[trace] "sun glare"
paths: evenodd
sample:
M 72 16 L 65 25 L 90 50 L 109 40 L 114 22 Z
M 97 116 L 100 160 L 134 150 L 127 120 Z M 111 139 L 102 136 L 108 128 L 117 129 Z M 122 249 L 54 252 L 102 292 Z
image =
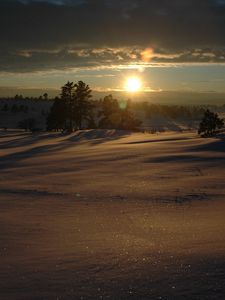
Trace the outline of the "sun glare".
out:
M 131 77 L 127 79 L 125 87 L 128 92 L 136 92 L 140 91 L 142 84 L 141 80 L 139 78 L 135 77 Z

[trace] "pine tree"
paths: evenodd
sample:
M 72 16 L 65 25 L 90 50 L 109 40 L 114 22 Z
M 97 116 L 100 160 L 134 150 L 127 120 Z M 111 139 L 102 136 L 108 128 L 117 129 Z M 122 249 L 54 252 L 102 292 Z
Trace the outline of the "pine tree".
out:
M 221 129 L 224 125 L 224 121 L 218 117 L 218 114 L 210 111 L 210 110 L 207 109 L 204 114 L 203 118 L 199 126 L 198 133 L 204 137 L 206 137 L 211 136 L 215 134 L 217 129 Z
M 100 103 L 102 108 L 99 113 L 99 117 L 101 117 L 100 121 L 99 122 L 99 128 L 110 129 L 132 130 L 135 130 L 140 126 L 142 122 L 136 118 L 132 111 L 130 109 L 130 101 L 123 101 L 119 103 L 116 99 L 114 99 L 112 95 L 109 95 L 104 98 Z
M 91 103 L 90 100 L 92 91 L 88 85 L 87 85 L 82 81 L 78 81 L 74 86 L 72 97 L 73 99 L 73 113 L 72 117 L 76 126 L 76 129 L 82 129 L 83 121 L 88 118 L 90 110 L 93 108 Z
M 72 132 L 74 127 L 73 124 L 74 106 L 74 99 L 73 95 L 74 87 L 74 83 L 68 81 L 61 89 L 61 101 L 62 101 L 65 108 L 65 116 L 67 120 L 67 117 L 69 121 L 68 130 Z
M 62 130 L 66 129 L 67 112 L 67 108 L 65 103 L 62 99 L 58 98 L 56 98 L 52 106 L 49 114 L 47 118 L 47 130 Z
M 101 109 L 98 114 L 98 117 L 102 117 L 101 118 L 99 122 L 99 127 L 102 128 L 107 129 L 111 129 L 115 128 L 116 123 L 115 125 L 116 120 L 118 120 L 119 109 L 119 105 L 117 100 L 113 98 L 112 94 L 107 96 L 106 95 L 102 101 L 101 99 L 100 106 L 101 104 Z
M 83 122 L 85 119 L 88 120 L 90 119 L 90 112 L 93 107 L 90 101 L 91 95 L 91 90 L 88 85 L 81 81 L 75 84 L 68 81 L 61 89 L 60 98 L 55 100 L 47 120 L 47 129 L 50 130 L 57 129 L 55 130 L 62 129 L 66 130 L 70 132 L 78 129 L 82 129 Z

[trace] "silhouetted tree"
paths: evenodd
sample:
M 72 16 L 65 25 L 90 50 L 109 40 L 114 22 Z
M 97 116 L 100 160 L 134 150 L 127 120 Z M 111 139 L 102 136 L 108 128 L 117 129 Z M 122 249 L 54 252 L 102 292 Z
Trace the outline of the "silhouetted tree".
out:
M 48 99 L 48 95 L 49 94 L 45 93 L 43 95 L 44 100 L 47 101 Z
M 83 123 L 84 120 L 88 120 L 88 117 L 90 117 L 90 111 L 92 110 L 93 106 L 91 102 L 90 101 L 92 91 L 88 85 L 87 85 L 82 81 L 78 81 L 74 86 L 72 97 L 73 101 L 73 111 L 72 109 L 73 115 L 72 113 L 73 120 L 75 124 L 75 129 L 82 129 Z
M 23 100 L 23 96 L 21 95 L 16 94 L 14 98 L 16 100 Z
M 98 116 L 100 118 L 99 125 L 100 128 L 110 129 L 115 128 L 116 119 L 118 122 L 119 106 L 118 101 L 115 99 L 114 99 L 112 95 L 107 95 L 109 96 L 105 96 L 103 100 L 100 101 L 101 110 L 99 111 Z
M 135 117 L 134 113 L 132 112 L 128 109 L 124 110 L 121 111 L 120 129 L 127 130 L 137 130 L 138 128 L 142 123 L 139 119 Z
M 69 121 L 68 130 L 73 131 L 73 124 L 74 108 L 75 110 L 74 103 L 73 93 L 74 89 L 74 83 L 68 81 L 61 89 L 61 95 L 60 93 L 62 104 L 63 105 L 64 105 L 66 119 L 68 118 Z
M 207 109 L 204 114 L 203 118 L 199 126 L 198 133 L 204 137 L 206 137 L 211 136 L 215 134 L 217 129 L 221 129 L 224 125 L 224 121 L 218 117 L 218 114 L 210 111 L 210 110 Z
M 2 111 L 4 111 L 5 112 L 9 110 L 9 107 L 7 103 L 5 103 L 2 109 Z
M 96 129 L 98 127 L 96 121 L 96 116 L 92 108 L 89 112 L 87 117 L 86 118 L 87 123 L 87 127 L 91 129 Z
M 19 122 L 18 124 L 18 128 L 23 129 L 27 131 L 33 131 L 35 129 L 35 125 L 36 123 L 35 119 L 31 118 L 26 118 L 28 119 L 25 119 Z
M 52 106 L 47 118 L 47 130 L 61 130 L 66 129 L 67 110 L 66 104 L 62 99 L 58 98 L 56 98 Z
M 81 81 L 77 83 L 70 82 L 68 81 L 61 89 L 60 98 L 55 101 L 52 107 L 49 115 L 47 119 L 47 130 L 57 129 L 55 130 L 61 129 L 65 129 L 71 132 L 74 130 L 81 129 L 84 121 L 85 120 L 90 123 L 91 117 L 90 113 L 93 107 L 92 103 L 90 102 L 91 94 L 91 90 L 88 85 Z M 93 118 L 92 123 L 93 125 Z
M 123 101 L 119 103 L 116 99 L 114 99 L 112 95 L 109 95 L 104 98 L 100 103 L 101 107 L 101 109 L 99 112 L 99 117 L 101 117 L 100 121 L 99 122 L 99 128 L 112 129 L 133 130 L 135 130 L 140 126 L 142 122 L 135 117 L 135 116 L 130 109 L 130 102 L 128 101 Z
M 13 113 L 17 113 L 19 110 L 18 106 L 15 104 L 13 104 L 11 108 L 11 112 Z

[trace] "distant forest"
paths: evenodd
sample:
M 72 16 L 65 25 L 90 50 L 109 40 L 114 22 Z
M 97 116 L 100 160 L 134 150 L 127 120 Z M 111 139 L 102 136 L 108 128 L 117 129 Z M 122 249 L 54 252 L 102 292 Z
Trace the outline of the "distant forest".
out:
M 135 102 L 128 99 L 124 100 L 117 100 L 112 95 L 108 95 L 101 99 L 93 99 L 90 87 L 81 80 L 76 83 L 68 82 L 61 88 L 61 94 L 57 97 L 50 99 L 46 93 L 38 98 L 30 97 L 25 97 L 18 95 L 12 98 L 0 98 L 0 127 L 5 129 L 14 128 L 23 129 L 29 131 L 65 131 L 70 132 L 82 129 L 113 129 L 130 130 L 134 131 L 139 130 L 147 130 L 151 132 L 161 131 L 165 129 L 172 129 L 181 124 L 185 124 L 186 128 L 192 128 L 199 122 L 207 109 L 221 114 L 225 113 L 225 104 L 221 106 L 203 105 L 174 105 L 154 104 L 144 101 Z

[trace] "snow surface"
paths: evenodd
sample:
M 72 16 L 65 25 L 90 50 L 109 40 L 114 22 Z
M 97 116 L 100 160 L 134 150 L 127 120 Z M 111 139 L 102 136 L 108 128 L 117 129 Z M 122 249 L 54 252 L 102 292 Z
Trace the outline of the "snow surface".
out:
M 225 295 L 225 242 L 224 238 L 225 226 L 225 170 L 225 136 L 207 139 L 199 138 L 195 132 L 150 134 L 110 130 L 87 130 L 68 135 L 59 133 L 30 134 L 12 131 L 0 133 L 0 168 L 1 172 L 0 189 L 0 300 L 114 299 L 223 299 Z

